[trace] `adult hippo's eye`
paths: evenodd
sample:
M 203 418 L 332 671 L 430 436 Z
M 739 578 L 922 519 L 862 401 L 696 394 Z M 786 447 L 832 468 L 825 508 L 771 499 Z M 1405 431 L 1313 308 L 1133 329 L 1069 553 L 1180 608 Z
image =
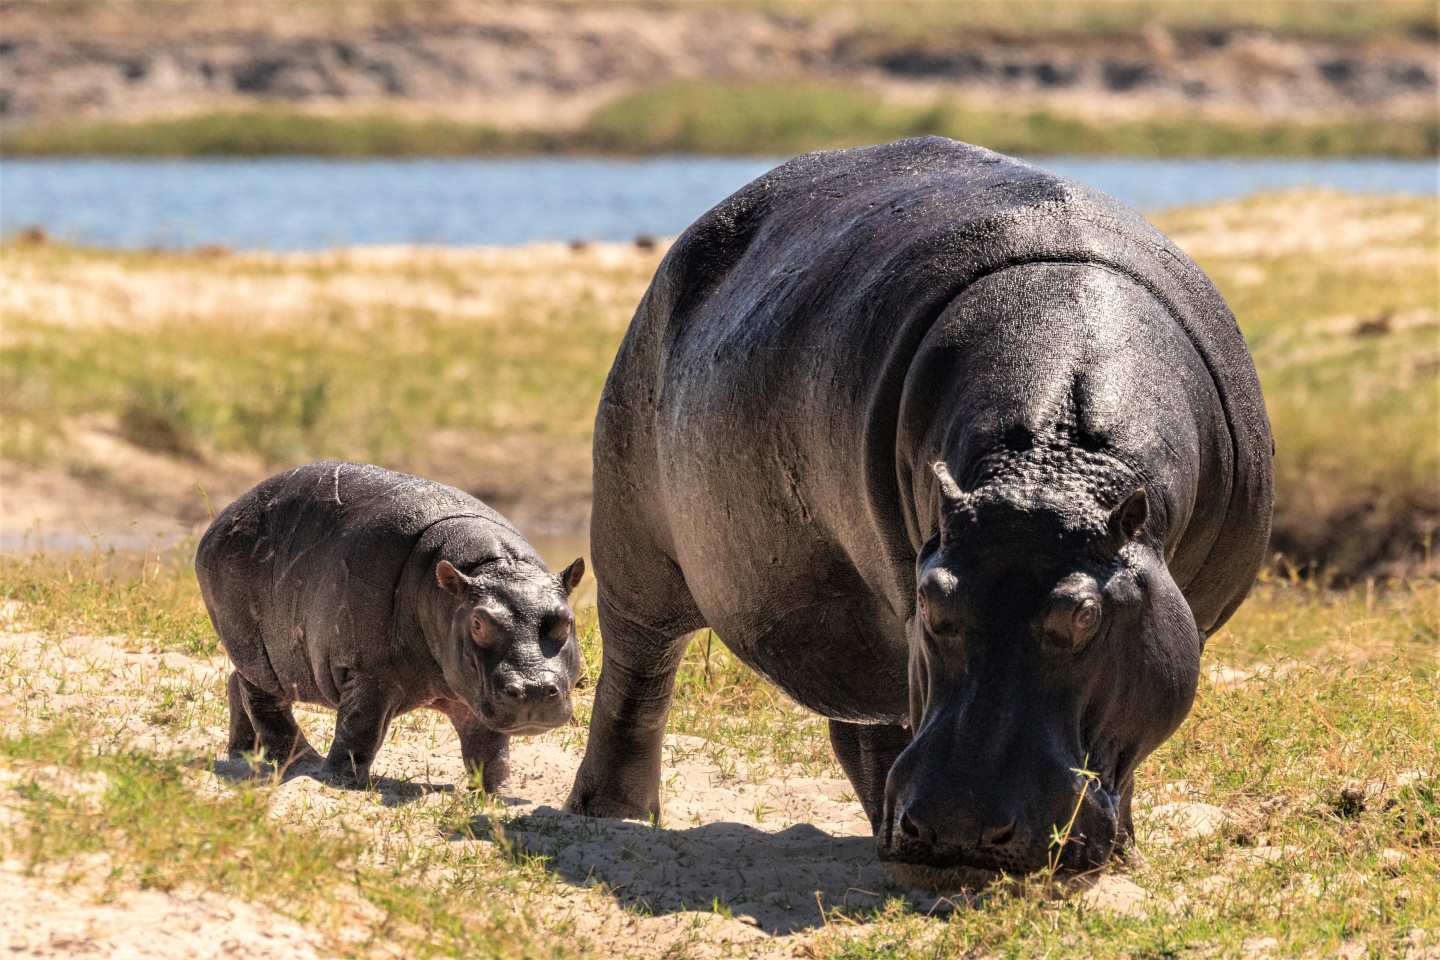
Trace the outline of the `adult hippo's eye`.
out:
M 1059 595 L 1053 598 L 1044 620 L 1044 638 L 1048 644 L 1058 649 L 1073 652 L 1078 651 L 1094 637 L 1102 621 L 1102 609 L 1100 601 L 1094 596 Z

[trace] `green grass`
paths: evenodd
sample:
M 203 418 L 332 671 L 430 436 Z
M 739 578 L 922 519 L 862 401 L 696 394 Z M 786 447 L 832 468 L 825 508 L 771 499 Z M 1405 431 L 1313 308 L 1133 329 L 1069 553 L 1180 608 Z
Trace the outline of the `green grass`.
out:
M 619 152 L 764 153 L 780 154 L 885 141 L 902 137 L 937 134 L 983 145 L 1006 153 L 1158 156 L 1221 155 L 1329 156 L 1367 154 L 1425 157 L 1434 155 L 1440 145 L 1440 124 L 1432 120 L 1408 121 L 1338 120 L 1310 122 L 1249 123 L 1198 116 L 1170 115 L 1138 119 L 1085 119 L 1045 109 L 982 109 L 942 99 L 928 105 L 896 105 L 868 92 L 845 87 L 807 83 L 721 84 L 678 82 L 622 98 L 600 109 L 590 121 L 585 138 L 598 147 Z
M 128 319 L 122 313 L 69 314 L 77 326 L 55 325 L 53 315 L 24 309 L 7 312 L 0 372 L 0 411 L 6 418 L 0 454 L 44 462 L 69 422 L 94 414 L 114 414 L 119 432 L 138 446 L 163 453 L 244 452 L 274 464 L 324 456 L 400 462 L 439 431 L 462 431 L 479 436 L 530 436 L 538 457 L 557 445 L 584 453 L 596 398 L 630 305 L 615 299 L 638 291 L 654 261 L 584 268 L 586 284 L 556 283 L 545 266 L 478 264 L 462 273 L 441 254 L 406 258 L 384 265 L 355 264 L 342 255 L 302 264 L 164 254 L 120 254 L 51 246 L 7 248 L 5 260 L 76 290 L 87 284 L 82 276 L 113 264 L 157 297 Z M 304 299 L 276 317 L 238 291 L 248 288 L 278 292 L 299 286 Z M 222 275 L 226 279 L 198 304 L 185 299 L 187 293 Z
M 25 829 L 0 833 L 0 850 L 34 868 L 47 864 L 71 865 L 83 877 L 79 857 L 104 853 L 110 860 L 105 886 L 113 892 L 135 887 L 164 891 L 195 886 L 258 903 L 326 934 L 332 950 L 343 955 L 378 940 L 408 956 L 563 958 L 580 955 L 564 937 L 537 939 L 515 920 L 499 895 L 521 889 L 538 898 L 552 881 L 537 864 L 470 852 L 435 862 L 424 856 L 407 857 L 392 847 L 386 864 L 377 867 L 366 837 L 285 826 L 267 816 L 268 790 L 263 786 L 208 797 L 194 790 L 192 769 L 209 759 L 185 756 L 161 756 L 121 746 L 99 745 L 83 720 L 53 726 L 37 734 L 6 735 L 0 742 L 0 764 L 17 765 L 22 779 L 14 792 Z M 64 779 L 45 774 L 57 766 L 68 775 L 100 775 L 105 785 L 97 798 L 75 793 Z M 484 798 L 463 791 L 456 794 L 443 817 L 466 820 L 484 810 Z
M 199 593 L 188 548 L 141 555 L 104 549 L 47 555 L 0 554 L 0 600 L 24 604 L 28 625 L 53 637 L 75 631 L 97 635 L 124 635 L 164 649 L 174 649 L 197 657 L 219 652 L 218 642 Z
M 340 116 L 315 115 L 288 108 L 267 107 L 170 118 L 129 121 L 73 121 L 24 127 L 7 133 L 2 149 L 9 155 L 242 156 L 262 156 L 279 154 L 348 157 L 371 156 L 450 156 L 536 150 L 552 145 L 546 136 L 503 132 L 487 125 L 440 118 L 413 119 L 376 113 Z
M 861 89 L 808 82 L 733 83 L 680 81 L 624 96 L 600 108 L 583 126 L 573 131 L 499 130 L 482 124 L 438 118 L 414 119 L 382 114 L 326 116 L 280 107 L 128 121 L 78 121 L 28 126 L 7 132 L 0 151 L 11 156 L 119 155 L 134 156 L 258 156 L 279 154 L 337 156 L 464 156 L 545 152 L 629 154 L 684 153 L 774 155 L 930 134 L 947 135 L 1010 153 L 1163 156 L 1219 155 L 1322 156 L 1376 155 L 1431 157 L 1440 149 L 1440 124 L 1433 118 L 1394 120 L 1360 118 L 1263 122 L 1222 119 L 1203 115 L 1168 114 L 1132 119 L 1088 119 L 1040 108 L 986 109 L 942 98 L 928 104 L 898 104 Z
M 1440 278 L 1432 267 L 1440 256 L 1440 210 L 1434 200 L 1323 196 L 1261 199 L 1170 212 L 1158 221 L 1183 246 L 1194 250 L 1239 319 L 1257 363 L 1276 440 L 1277 502 L 1273 548 L 1316 574 L 1322 565 L 1343 576 L 1383 573 L 1397 546 L 1410 545 L 1412 560 L 1434 552 L 1433 533 L 1440 521 L 1440 357 L 1437 342 Z

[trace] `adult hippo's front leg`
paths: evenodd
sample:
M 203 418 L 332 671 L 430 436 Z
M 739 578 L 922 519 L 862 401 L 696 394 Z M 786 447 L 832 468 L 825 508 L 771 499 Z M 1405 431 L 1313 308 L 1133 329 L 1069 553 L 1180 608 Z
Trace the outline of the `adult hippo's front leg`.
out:
M 901 725 L 861 724 L 831 719 L 828 724 L 831 744 L 835 754 L 850 781 L 875 833 L 882 829 L 887 777 L 896 759 L 911 742 L 909 731 Z
M 658 823 L 660 816 L 659 787 L 663 739 L 677 671 L 691 630 L 676 633 L 650 628 L 624 615 L 602 596 L 598 604 L 600 627 L 604 641 L 601 674 L 597 686 L 586 751 L 567 804 L 568 811 L 588 816 L 643 819 Z

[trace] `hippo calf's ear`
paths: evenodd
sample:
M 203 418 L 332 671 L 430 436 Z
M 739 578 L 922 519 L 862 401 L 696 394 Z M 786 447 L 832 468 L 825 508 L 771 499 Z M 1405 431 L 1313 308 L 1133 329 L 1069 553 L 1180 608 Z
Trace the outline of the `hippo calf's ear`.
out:
M 1112 511 L 1110 518 L 1110 526 L 1119 546 L 1133 539 L 1144 526 L 1148 517 L 1148 500 L 1144 488 L 1137 489 Z
M 447 592 L 458 597 L 465 597 L 470 580 L 448 561 L 442 559 L 437 565 L 435 573 L 438 585 Z
M 583 558 L 577 558 L 559 574 L 558 579 L 567 598 L 580 583 L 585 573 L 585 566 Z

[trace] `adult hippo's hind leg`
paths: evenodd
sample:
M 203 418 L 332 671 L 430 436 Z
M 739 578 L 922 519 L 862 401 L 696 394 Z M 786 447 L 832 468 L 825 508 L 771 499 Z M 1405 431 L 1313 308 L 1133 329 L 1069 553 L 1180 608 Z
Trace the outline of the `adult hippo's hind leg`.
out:
M 830 740 L 837 758 L 854 788 L 875 833 L 881 832 L 886 782 L 890 769 L 901 752 L 910 744 L 910 732 L 900 725 L 860 724 L 831 719 L 829 723 Z
M 587 816 L 646 819 L 659 823 L 660 814 L 659 787 L 663 738 L 677 670 L 692 628 L 667 630 L 651 628 L 621 613 L 605 596 L 603 579 L 598 608 L 603 647 L 601 676 L 598 681 L 586 751 L 566 806 L 569 811 Z

